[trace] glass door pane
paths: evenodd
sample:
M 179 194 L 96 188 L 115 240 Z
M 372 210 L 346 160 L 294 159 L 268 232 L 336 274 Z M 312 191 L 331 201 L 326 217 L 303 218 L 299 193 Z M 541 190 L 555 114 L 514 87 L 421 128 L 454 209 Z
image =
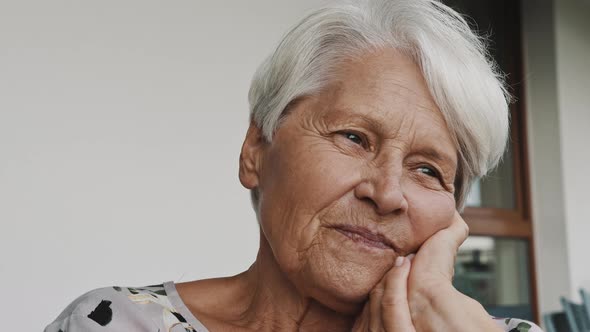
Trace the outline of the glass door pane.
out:
M 506 151 L 502 162 L 498 167 L 483 179 L 478 179 L 472 186 L 466 202 L 466 206 L 471 207 L 482 207 L 508 209 L 516 209 L 516 200 L 514 182 L 512 151 L 510 144 Z
M 530 296 L 528 248 L 528 241 L 521 239 L 480 236 L 470 236 L 460 248 L 455 265 L 455 275 L 453 283 L 458 290 L 480 302 L 493 317 L 510 317 L 534 320 Z

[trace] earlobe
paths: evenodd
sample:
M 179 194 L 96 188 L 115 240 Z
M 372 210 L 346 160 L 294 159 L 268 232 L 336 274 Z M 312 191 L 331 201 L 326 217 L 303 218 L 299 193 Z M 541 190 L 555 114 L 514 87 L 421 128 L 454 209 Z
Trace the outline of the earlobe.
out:
M 262 132 L 254 122 L 251 122 L 249 127 L 241 150 L 239 164 L 239 180 L 246 189 L 253 189 L 258 187 L 260 175 L 261 165 L 263 158 L 264 149 L 266 142 Z

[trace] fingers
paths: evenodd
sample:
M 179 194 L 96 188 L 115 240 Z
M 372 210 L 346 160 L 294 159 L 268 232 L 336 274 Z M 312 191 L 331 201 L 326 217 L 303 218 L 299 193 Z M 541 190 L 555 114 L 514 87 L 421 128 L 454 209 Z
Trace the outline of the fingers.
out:
M 458 211 L 455 211 L 454 219 L 452 223 L 447 230 L 448 230 L 449 234 L 450 241 L 454 244 L 455 252 L 467 238 L 469 234 L 469 228 L 468 226 L 461 216 Z
M 458 212 L 455 212 L 454 220 L 448 228 L 441 231 L 437 240 L 435 250 L 438 254 L 434 258 L 440 260 L 439 263 L 448 266 L 450 270 L 449 278 L 452 279 L 454 272 L 454 266 L 457 253 L 461 244 L 465 241 L 469 234 L 469 228 Z
M 392 267 L 370 293 L 369 299 L 355 322 L 352 331 L 375 332 L 379 331 L 398 332 L 416 332 L 411 319 L 408 298 L 408 277 L 410 273 L 412 259 L 414 255 L 410 255 L 409 257 L 397 257 L 394 267 Z
M 411 265 L 410 259 L 403 257 L 398 257 L 395 265 L 385 276 L 383 282 L 383 291 L 380 303 L 381 320 L 385 331 L 393 332 L 402 331 L 415 331 L 411 318 L 408 300 L 408 277 Z
M 423 244 L 418 253 L 417 257 L 419 261 L 416 264 L 420 274 L 423 276 L 431 276 L 435 277 L 442 274 L 445 280 L 452 280 L 456 254 L 460 246 L 465 240 L 469 233 L 469 228 L 457 211 L 450 226 L 436 233 Z
M 385 290 L 385 284 L 383 278 L 371 292 L 370 295 L 369 304 L 370 312 L 369 327 L 369 331 L 383 331 L 383 326 L 381 304 Z

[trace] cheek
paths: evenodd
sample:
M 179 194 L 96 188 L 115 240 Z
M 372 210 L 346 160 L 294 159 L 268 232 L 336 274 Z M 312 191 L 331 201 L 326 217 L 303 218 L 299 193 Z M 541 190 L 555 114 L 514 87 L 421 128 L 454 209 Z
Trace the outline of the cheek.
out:
M 352 190 L 360 175 L 360 164 L 358 160 L 344 156 L 327 143 L 306 144 L 305 140 L 300 140 L 297 145 L 293 142 L 285 143 L 283 151 L 274 151 L 265 163 L 269 172 L 264 172 L 261 182 L 261 194 L 273 209 L 285 211 L 292 210 L 297 205 L 295 215 L 314 216 Z
M 406 198 L 408 201 L 408 213 L 411 223 L 416 241 L 418 241 L 420 245 L 436 232 L 450 226 L 455 213 L 455 201 L 452 194 L 447 192 L 437 191 L 417 187 L 407 191 Z
M 319 240 L 318 235 L 322 213 L 354 188 L 355 179 L 359 179 L 358 168 L 354 161 L 330 150 L 328 146 L 318 145 L 311 146 L 300 142 L 283 142 L 283 149 L 272 151 L 265 163 L 266 170 L 261 178 L 260 186 L 261 200 L 261 224 L 264 233 L 277 259 L 284 269 L 297 271 L 307 258 L 305 254 L 311 245 Z

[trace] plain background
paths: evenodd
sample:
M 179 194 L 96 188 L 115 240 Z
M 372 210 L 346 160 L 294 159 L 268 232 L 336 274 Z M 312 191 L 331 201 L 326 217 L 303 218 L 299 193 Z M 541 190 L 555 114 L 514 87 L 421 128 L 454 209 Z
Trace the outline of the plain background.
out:
M 239 273 L 253 263 L 258 245 L 257 225 L 247 192 L 238 181 L 238 155 L 248 124 L 247 94 L 252 74 L 292 24 L 320 0 L 194 1 L 115 0 L 107 1 L 18 1 L 0 1 L 0 279 L 1 285 L 0 318 L 3 331 L 40 331 L 71 301 L 88 290 L 108 285 L 139 286 L 170 280 L 181 281 Z

